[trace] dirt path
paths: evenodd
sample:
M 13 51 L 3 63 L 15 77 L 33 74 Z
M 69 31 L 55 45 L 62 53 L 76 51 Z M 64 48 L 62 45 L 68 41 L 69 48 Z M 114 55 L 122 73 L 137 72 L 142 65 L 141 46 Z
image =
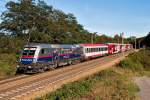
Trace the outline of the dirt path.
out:
M 140 93 L 139 93 L 141 100 L 150 100 L 150 77 L 137 77 L 134 79 L 136 84 L 138 85 L 140 89 Z

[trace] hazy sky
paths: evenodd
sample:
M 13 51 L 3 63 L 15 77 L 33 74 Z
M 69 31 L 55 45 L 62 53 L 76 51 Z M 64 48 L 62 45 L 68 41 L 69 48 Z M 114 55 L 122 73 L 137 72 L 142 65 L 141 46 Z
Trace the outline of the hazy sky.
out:
M 125 33 L 125 36 L 136 36 L 138 37 L 146 35 L 150 30 L 150 0 L 46 0 L 44 1 L 50 5 L 55 6 L 53 7 L 59 9 L 67 13 L 73 13 L 77 18 L 78 22 L 84 26 L 85 28 L 91 32 L 105 33 L 106 34 L 111 36 L 118 33 L 123 32 Z M 9 0 L 0 0 L 0 12 L 4 11 L 4 5 L 7 1 L 11 1 Z

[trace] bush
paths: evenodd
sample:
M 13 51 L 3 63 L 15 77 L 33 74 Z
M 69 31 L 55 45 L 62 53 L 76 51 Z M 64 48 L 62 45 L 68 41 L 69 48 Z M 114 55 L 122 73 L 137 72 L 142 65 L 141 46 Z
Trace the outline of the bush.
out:
M 9 65 L 8 63 L 0 62 L 1 67 L 0 68 L 1 73 L 3 73 L 3 75 L 10 76 L 14 75 L 15 73 L 15 68 L 14 67 Z
M 143 70 L 150 70 L 150 50 L 146 49 L 144 49 L 140 50 L 140 51 L 129 55 L 128 58 L 127 58 L 119 63 L 119 66 L 123 68 L 126 68 L 131 69 L 135 71 L 136 70 L 142 71 Z
M 0 77 L 3 78 L 1 77 L 11 76 L 15 74 L 15 68 L 17 64 L 16 62 L 16 58 L 15 54 L 1 54 L 0 57 L 0 71 L 1 75 L 4 75 Z
M 143 65 L 139 62 L 136 61 L 136 63 L 132 58 L 128 58 L 124 60 L 122 60 L 119 64 L 119 66 L 123 68 L 127 68 L 133 70 L 133 71 L 137 70 L 141 70 L 139 71 L 143 70 Z
M 42 100 L 42 99 L 46 100 L 47 97 L 48 99 L 49 100 L 64 100 L 68 98 L 79 97 L 81 97 L 83 95 L 89 94 L 87 93 L 91 90 L 90 89 L 92 83 L 88 80 L 81 80 L 83 81 L 79 81 L 65 85 L 63 85 L 63 87 L 57 90 L 56 91 L 46 95 L 46 98 L 38 98 L 35 100 Z

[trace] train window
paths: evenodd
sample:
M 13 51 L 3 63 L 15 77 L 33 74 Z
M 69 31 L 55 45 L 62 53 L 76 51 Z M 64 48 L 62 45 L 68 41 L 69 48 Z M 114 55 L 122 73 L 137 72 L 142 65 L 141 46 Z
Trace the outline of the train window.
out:
M 89 53 L 89 48 L 87 48 L 87 53 Z
M 96 48 L 94 48 L 94 52 L 97 52 Z
M 104 48 L 102 48 L 102 51 L 104 51 Z
M 97 53 L 99 50 L 99 48 L 96 48 Z
M 91 47 L 90 49 L 89 47 L 89 54 L 92 50 Z
M 92 47 L 91 50 L 92 53 L 94 51 Z
M 101 51 L 103 51 L 103 48 L 101 48 Z
M 85 48 L 85 53 L 88 53 L 88 48 Z
M 27 55 L 25 56 L 29 55 L 27 56 L 33 56 L 35 54 L 35 50 L 24 50 L 22 55 Z
M 91 48 L 89 48 L 89 54 L 91 52 Z
M 23 55 L 28 55 L 28 51 L 30 50 L 24 50 L 23 53 Z
M 108 50 L 107 46 L 106 48 L 106 52 Z
M 45 50 L 43 49 L 41 49 L 41 54 L 44 54 L 45 52 Z
M 106 47 L 105 46 L 104 51 L 106 51 Z
M 101 48 L 99 48 L 99 51 L 101 51 Z
M 87 50 L 87 54 L 88 52 L 88 48 L 86 48 Z
M 104 51 L 106 51 L 106 47 L 105 46 Z
M 35 54 L 35 50 L 30 50 L 29 54 L 27 55 L 31 56 L 29 55 L 34 55 Z

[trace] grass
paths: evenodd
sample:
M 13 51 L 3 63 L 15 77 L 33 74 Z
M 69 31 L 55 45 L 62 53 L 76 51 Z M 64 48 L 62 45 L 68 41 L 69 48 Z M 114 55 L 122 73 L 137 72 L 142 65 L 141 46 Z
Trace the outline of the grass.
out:
M 12 76 L 15 74 L 16 58 L 15 54 L 1 54 L 0 57 L 0 79 Z
M 118 66 L 124 69 L 129 69 L 133 71 L 137 72 L 142 75 L 146 75 L 150 76 L 150 50 L 148 49 L 143 49 L 139 51 L 139 52 L 131 54 L 125 59 L 120 62 Z

